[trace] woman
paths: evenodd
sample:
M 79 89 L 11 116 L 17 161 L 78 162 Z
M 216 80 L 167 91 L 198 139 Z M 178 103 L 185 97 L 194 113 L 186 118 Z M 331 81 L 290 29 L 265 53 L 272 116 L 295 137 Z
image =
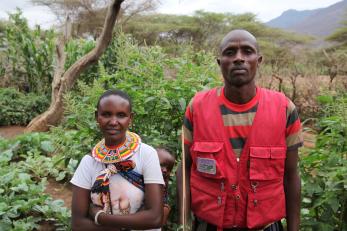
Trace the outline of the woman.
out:
M 72 230 L 109 230 L 132 229 L 141 230 L 159 228 L 161 225 L 163 212 L 162 191 L 163 179 L 157 154 L 153 148 L 141 142 L 140 137 L 134 133 L 127 131 L 133 118 L 132 105 L 129 96 L 120 90 L 107 90 L 98 100 L 95 117 L 104 139 L 95 146 L 91 154 L 84 156 L 71 181 L 73 185 L 72 212 Z

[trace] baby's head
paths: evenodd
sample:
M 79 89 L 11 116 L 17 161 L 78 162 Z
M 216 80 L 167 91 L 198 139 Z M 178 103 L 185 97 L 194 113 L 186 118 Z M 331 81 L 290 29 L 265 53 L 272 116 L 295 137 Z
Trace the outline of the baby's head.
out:
M 169 153 L 169 151 L 163 148 L 158 148 L 156 149 L 158 154 L 161 170 L 163 174 L 164 179 L 168 178 L 169 177 L 173 167 L 175 163 L 175 159 L 172 154 Z

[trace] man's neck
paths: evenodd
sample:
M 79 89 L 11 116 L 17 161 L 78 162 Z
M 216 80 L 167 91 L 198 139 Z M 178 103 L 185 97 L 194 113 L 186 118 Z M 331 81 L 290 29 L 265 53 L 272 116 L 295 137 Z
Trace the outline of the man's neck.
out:
M 256 94 L 256 88 L 255 84 L 250 84 L 244 85 L 240 87 L 231 86 L 227 84 L 225 84 L 224 90 L 224 94 L 227 99 L 231 102 L 237 104 L 244 104 L 250 101 Z

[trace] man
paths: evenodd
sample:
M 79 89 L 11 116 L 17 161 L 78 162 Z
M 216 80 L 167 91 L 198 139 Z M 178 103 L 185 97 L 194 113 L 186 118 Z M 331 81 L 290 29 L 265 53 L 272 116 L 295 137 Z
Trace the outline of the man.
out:
M 185 168 L 178 172 L 178 185 L 180 205 L 182 205 L 182 185 L 186 190 L 186 209 L 185 214 L 189 214 L 190 208 L 195 216 L 193 229 L 201 231 L 223 230 L 283 230 L 280 220 L 286 218 L 288 231 L 299 231 L 300 213 L 300 179 L 297 168 L 298 156 L 298 148 L 302 145 L 301 126 L 294 104 L 281 93 L 260 88 L 255 85 L 255 78 L 258 67 L 262 60 L 256 38 L 246 30 L 233 30 L 225 36 L 220 45 L 220 52 L 217 61 L 224 79 L 224 86 L 207 91 L 197 93 L 187 108 L 183 126 L 185 154 Z M 182 175 L 186 175 L 184 181 Z

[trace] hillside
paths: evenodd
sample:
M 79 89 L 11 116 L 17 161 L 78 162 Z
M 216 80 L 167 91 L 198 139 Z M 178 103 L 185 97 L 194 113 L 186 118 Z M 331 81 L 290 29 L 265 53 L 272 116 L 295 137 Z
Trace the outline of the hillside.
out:
M 291 9 L 282 13 L 282 15 L 278 17 L 273 19 L 266 23 L 267 25 L 272 27 L 286 29 L 295 24 L 299 23 L 304 20 L 308 17 L 320 10 L 321 9 L 299 11 Z
M 325 8 L 321 8 L 313 10 L 306 10 L 302 11 L 292 10 L 285 11 L 282 15 L 265 23 L 270 26 L 283 29 L 293 31 L 298 33 L 311 35 L 321 37 L 325 37 L 329 35 L 339 27 L 344 19 L 347 19 L 347 0 L 344 0 Z

